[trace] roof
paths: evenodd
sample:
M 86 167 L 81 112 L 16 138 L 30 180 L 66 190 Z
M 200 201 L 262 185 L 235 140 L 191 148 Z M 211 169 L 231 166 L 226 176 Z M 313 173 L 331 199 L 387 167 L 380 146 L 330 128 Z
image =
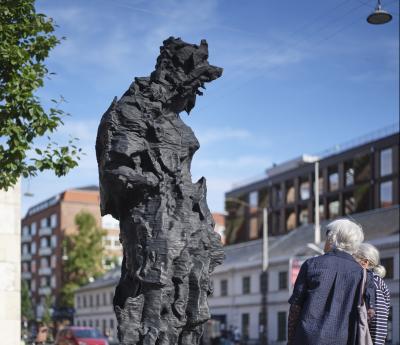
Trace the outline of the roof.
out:
M 281 261 L 295 255 L 315 255 L 315 251 L 307 247 L 307 243 L 314 243 L 314 224 L 309 224 L 297 228 L 285 235 L 269 238 L 269 258 L 271 263 Z M 399 204 L 388 208 L 382 208 L 352 215 L 348 217 L 361 225 L 364 231 L 365 241 L 370 241 L 384 237 L 388 237 L 399 233 Z M 262 239 L 256 240 L 224 247 L 225 257 L 223 265 L 217 267 L 215 271 L 224 271 L 234 267 L 259 265 L 262 261 Z M 325 233 L 322 229 L 332 220 L 328 220 L 321 223 L 321 243 L 319 247 L 322 248 L 325 237 Z
M 221 213 L 217 213 L 216 212 L 212 213 L 212 216 L 216 225 L 225 226 L 225 215 Z
M 111 286 L 116 286 L 120 278 L 121 273 L 121 268 L 122 267 L 118 266 L 108 271 L 102 276 L 98 278 L 94 281 L 88 284 L 83 286 L 76 290 L 76 294 L 78 292 L 86 291 Z
M 30 207 L 27 212 L 25 218 L 34 214 L 39 213 L 55 205 L 61 201 L 82 202 L 91 203 L 95 203 L 99 204 L 99 187 L 95 185 L 82 186 L 84 187 L 71 188 L 57 194 L 41 202 Z

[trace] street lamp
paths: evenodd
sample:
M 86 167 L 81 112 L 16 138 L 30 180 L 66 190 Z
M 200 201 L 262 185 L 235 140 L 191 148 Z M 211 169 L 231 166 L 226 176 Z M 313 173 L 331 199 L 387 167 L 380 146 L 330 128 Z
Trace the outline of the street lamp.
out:
M 267 324 L 268 326 L 267 317 L 267 304 L 268 282 L 268 268 L 269 264 L 268 241 L 268 210 L 265 206 L 264 208 L 254 207 L 247 203 L 242 200 L 235 198 L 231 198 L 227 197 L 225 201 L 230 201 L 238 203 L 251 208 L 255 208 L 258 210 L 262 210 L 263 218 L 262 257 L 262 268 L 261 279 L 263 283 L 259 285 L 263 286 L 261 293 L 262 293 L 262 299 L 261 303 L 262 307 L 262 330 L 261 328 L 262 334 L 261 345 L 268 345 L 268 333 Z
M 392 19 L 392 15 L 386 11 L 382 9 L 381 2 L 381 0 L 378 0 L 377 6 L 376 7 L 373 13 L 372 13 L 367 17 L 367 21 L 368 23 L 376 25 L 383 24 L 390 22 Z

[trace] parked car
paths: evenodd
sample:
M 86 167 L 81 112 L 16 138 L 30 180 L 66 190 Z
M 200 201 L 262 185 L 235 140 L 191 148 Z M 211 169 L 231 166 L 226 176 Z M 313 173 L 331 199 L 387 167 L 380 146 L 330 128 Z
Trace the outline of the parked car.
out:
M 58 332 L 55 343 L 55 345 L 109 345 L 109 344 L 106 338 L 98 329 L 91 327 L 66 327 Z

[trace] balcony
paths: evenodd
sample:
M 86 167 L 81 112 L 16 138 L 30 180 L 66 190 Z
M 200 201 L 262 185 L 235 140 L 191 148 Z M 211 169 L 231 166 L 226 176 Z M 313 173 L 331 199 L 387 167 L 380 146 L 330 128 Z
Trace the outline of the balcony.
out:
M 40 268 L 38 271 L 39 275 L 51 275 L 51 269 L 50 267 L 46 267 L 44 268 Z
M 32 236 L 30 235 L 22 235 L 21 238 L 21 242 L 32 242 Z
M 45 236 L 52 235 L 52 229 L 49 227 L 44 227 L 40 229 L 39 230 L 39 236 Z
M 39 255 L 42 256 L 47 256 L 51 255 L 52 251 L 50 247 L 43 247 L 39 249 Z
M 32 276 L 31 272 L 22 272 L 21 274 L 21 278 L 24 279 L 31 279 L 32 277 Z
M 38 291 L 39 295 L 47 295 L 51 294 L 51 288 L 49 287 L 40 287 Z
M 21 260 L 24 261 L 31 261 L 32 259 L 32 255 L 28 253 L 23 254 L 21 256 Z

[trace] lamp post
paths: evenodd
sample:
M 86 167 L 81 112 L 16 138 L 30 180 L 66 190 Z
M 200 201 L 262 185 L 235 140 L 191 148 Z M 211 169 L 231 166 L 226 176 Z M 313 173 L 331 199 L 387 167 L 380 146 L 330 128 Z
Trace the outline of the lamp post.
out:
M 260 327 L 261 339 L 261 345 L 268 345 L 268 322 L 267 305 L 268 301 L 267 297 L 268 289 L 268 268 L 269 264 L 268 231 L 268 211 L 267 207 L 259 208 L 260 207 L 255 207 L 258 211 L 262 210 L 263 219 L 262 254 L 262 267 L 261 280 L 262 284 L 260 284 L 262 288 L 261 295 L 262 293 L 261 308 L 261 323 Z M 248 207 L 253 207 L 249 204 L 239 199 L 233 198 L 226 198 L 226 201 L 230 201 L 238 203 Z

